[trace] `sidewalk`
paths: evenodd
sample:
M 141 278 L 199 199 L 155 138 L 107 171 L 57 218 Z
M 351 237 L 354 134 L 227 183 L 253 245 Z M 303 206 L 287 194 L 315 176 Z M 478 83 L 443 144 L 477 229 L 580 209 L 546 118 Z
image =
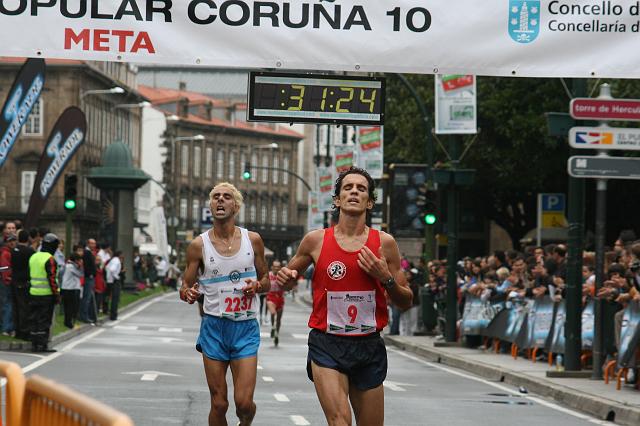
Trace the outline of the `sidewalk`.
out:
M 435 347 L 434 342 L 442 342 L 434 337 L 424 336 L 396 336 L 384 335 L 385 342 L 405 351 L 414 353 L 427 360 L 468 371 L 478 376 L 517 387 L 522 386 L 532 393 L 555 400 L 560 405 L 586 413 L 603 420 L 614 419 L 616 424 L 635 426 L 640 425 L 640 391 L 624 385 L 620 391 L 615 390 L 615 379 L 607 385 L 601 380 L 565 378 L 548 378 L 545 373 L 556 368 L 549 366 L 547 362 L 533 362 L 522 358 L 514 359 L 507 354 L 498 354 L 483 347 L 476 349 L 455 346 L 451 347 Z M 311 297 L 304 293 L 301 298 L 304 303 L 312 305 Z
M 77 323 L 81 326 L 72 330 L 66 331 L 51 338 L 50 348 L 75 337 L 89 331 L 94 330 L 105 322 L 109 318 L 105 319 L 99 319 L 95 326 L 93 325 L 85 323 Z M 25 351 L 29 352 L 31 349 L 31 343 L 27 341 L 0 341 L 0 351 Z M 154 294 L 135 301 L 119 309 L 117 314 L 122 315 L 134 309 L 143 303 L 147 302 L 155 298 L 163 296 L 167 294 L 167 292 L 163 292 Z
M 624 385 L 620 391 L 615 390 L 615 379 L 607 385 L 600 380 L 565 378 L 547 378 L 546 371 L 556 368 L 549 366 L 547 362 L 534 362 L 522 358 L 514 359 L 507 354 L 497 354 L 490 350 L 455 347 L 435 347 L 436 338 L 423 336 L 393 336 L 385 335 L 384 339 L 387 344 L 391 344 L 403 350 L 414 353 L 428 360 L 471 372 L 487 379 L 506 383 L 518 387 L 523 386 L 530 392 L 553 399 L 563 406 L 587 413 L 602 420 L 615 419 L 616 424 L 640 426 L 640 391 Z

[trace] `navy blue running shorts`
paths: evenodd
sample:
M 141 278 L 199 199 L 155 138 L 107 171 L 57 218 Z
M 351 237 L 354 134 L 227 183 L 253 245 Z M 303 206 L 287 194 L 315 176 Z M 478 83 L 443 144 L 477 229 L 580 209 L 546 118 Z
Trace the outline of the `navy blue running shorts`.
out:
M 311 360 L 318 366 L 333 369 L 348 376 L 350 382 L 359 390 L 364 391 L 378 387 L 384 382 L 387 372 L 387 356 L 385 344 L 379 332 L 364 336 L 341 336 L 325 333 L 316 329 L 312 329 L 309 335 L 308 342 L 309 349 L 307 363 L 307 371 L 309 379 L 313 382 L 313 376 L 311 366 Z

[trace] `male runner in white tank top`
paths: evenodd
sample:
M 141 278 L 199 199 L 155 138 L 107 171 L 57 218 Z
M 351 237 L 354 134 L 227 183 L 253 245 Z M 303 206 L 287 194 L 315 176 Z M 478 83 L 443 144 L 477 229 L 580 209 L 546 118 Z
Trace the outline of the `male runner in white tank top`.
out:
M 226 373 L 230 365 L 234 384 L 234 400 L 238 417 L 242 426 L 250 425 L 255 415 L 256 407 L 253 398 L 256 383 L 257 365 L 257 355 L 260 339 L 259 327 L 256 317 L 259 308 L 256 294 L 268 292 L 270 287 L 267 265 L 264 254 L 264 244 L 259 234 L 235 226 L 235 217 L 242 203 L 242 195 L 231 183 L 218 183 L 210 193 L 210 206 L 213 217 L 213 227 L 193 240 L 187 248 L 187 263 L 180 295 L 181 299 L 192 304 L 204 293 L 204 314 L 196 347 L 203 355 L 205 373 L 211 396 L 211 406 L 209 417 L 209 426 L 227 425 L 226 414 L 228 407 Z

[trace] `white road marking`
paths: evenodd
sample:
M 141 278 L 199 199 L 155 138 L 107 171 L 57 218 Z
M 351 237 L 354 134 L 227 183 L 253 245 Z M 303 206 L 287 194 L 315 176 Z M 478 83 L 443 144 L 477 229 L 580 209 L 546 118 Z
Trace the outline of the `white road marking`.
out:
M 261 365 L 257 365 L 257 370 L 263 370 L 263 367 Z
M 294 425 L 301 426 L 307 426 L 311 424 L 302 416 L 296 415 L 291 415 L 290 418 L 294 424 Z
M 130 331 L 138 330 L 138 326 L 131 326 L 121 325 L 117 325 L 113 327 L 113 329 L 122 330 L 132 330 Z
M 387 350 L 425 365 L 436 368 L 454 375 L 485 384 L 501 390 L 511 395 L 525 398 L 538 403 L 547 407 L 598 425 L 611 425 L 611 422 L 609 422 L 597 419 L 585 414 L 562 407 L 554 403 L 548 402 L 536 397 L 523 395 L 515 393 L 511 388 L 465 373 L 451 369 L 435 363 L 429 362 L 417 357 L 392 348 L 387 348 Z
M 304 339 L 304 340 L 308 339 L 308 334 L 304 334 L 294 333 L 291 335 L 296 339 Z
M 180 333 L 184 330 L 182 328 L 174 327 L 159 327 L 158 330 L 160 332 L 167 332 L 176 333 Z
M 263 338 L 270 338 L 270 333 L 266 332 L 260 332 L 260 337 Z
M 121 374 L 134 375 L 141 375 L 141 381 L 154 381 L 160 376 L 170 376 L 179 377 L 180 375 L 170 373 L 166 373 L 158 371 L 140 371 L 136 372 L 124 372 Z
M 263 376 L 263 381 L 268 382 L 274 382 L 274 379 L 272 377 L 268 376 Z
M 145 309 L 149 306 L 170 297 L 176 297 L 171 293 L 169 293 L 164 296 L 159 296 L 148 302 L 142 304 L 137 308 L 132 311 L 125 314 L 121 316 L 118 320 L 107 323 L 114 327 L 121 322 L 140 312 Z
M 289 402 L 290 400 L 286 395 L 279 393 L 275 393 L 274 396 L 275 399 L 280 402 Z
M 157 338 L 163 343 L 168 343 L 179 342 L 183 342 L 184 340 L 182 339 L 170 337 L 159 337 L 161 338 Z
M 403 392 L 407 391 L 401 386 L 417 386 L 413 384 L 395 382 L 387 380 L 383 381 L 383 386 L 393 391 Z

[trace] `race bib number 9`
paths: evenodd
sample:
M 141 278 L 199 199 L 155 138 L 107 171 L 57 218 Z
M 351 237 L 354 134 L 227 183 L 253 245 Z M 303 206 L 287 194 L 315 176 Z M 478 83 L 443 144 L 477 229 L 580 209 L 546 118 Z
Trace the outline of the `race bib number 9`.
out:
M 375 296 L 375 290 L 369 291 L 327 291 L 327 333 L 342 335 L 361 335 L 374 333 L 376 330 L 376 324 L 375 311 L 376 307 Z
M 241 288 L 225 287 L 219 288 L 219 294 L 221 317 L 236 321 L 241 321 L 256 318 L 257 310 L 256 311 L 257 304 L 256 297 L 248 297 L 242 292 Z

